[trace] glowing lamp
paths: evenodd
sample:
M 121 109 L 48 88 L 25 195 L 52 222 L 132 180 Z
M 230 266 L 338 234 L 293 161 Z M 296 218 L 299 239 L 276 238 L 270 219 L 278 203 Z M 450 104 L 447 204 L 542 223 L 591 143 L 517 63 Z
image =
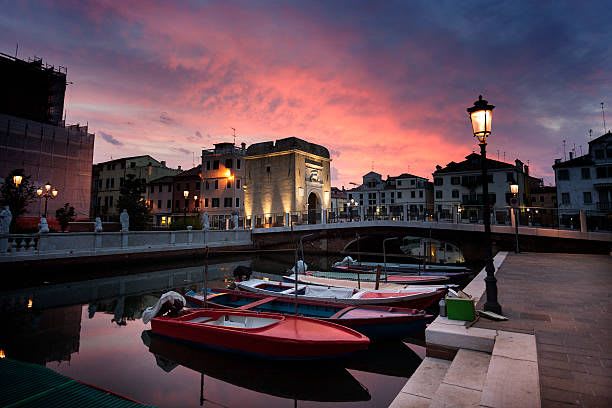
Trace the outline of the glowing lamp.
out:
M 36 193 L 39 197 L 42 196 L 43 192 L 43 189 L 42 188 L 38 188 L 36 191 Z
M 189 194 L 189 191 L 188 190 L 184 190 L 183 193 L 185 199 L 187 199 Z
M 513 195 L 514 195 L 518 194 L 519 190 L 519 188 L 518 184 L 511 184 L 510 186 L 510 190 Z
M 53 189 L 51 193 L 53 198 L 57 197 L 58 193 L 58 190 L 54 189 Z
M 18 187 L 19 187 L 22 181 L 23 177 L 20 175 L 16 175 L 14 176 L 13 177 L 13 182 L 17 188 Z
M 44 187 L 47 192 L 49 192 L 50 191 L 52 186 L 51 185 L 49 182 L 47 182 Z
M 482 95 L 479 95 L 479 99 L 473 104 L 475 105 L 466 109 L 470 118 L 473 131 L 473 135 L 477 138 L 480 144 L 486 144 L 486 139 L 491 133 L 492 112 L 495 106 L 488 104 L 488 101 L 482 99 Z

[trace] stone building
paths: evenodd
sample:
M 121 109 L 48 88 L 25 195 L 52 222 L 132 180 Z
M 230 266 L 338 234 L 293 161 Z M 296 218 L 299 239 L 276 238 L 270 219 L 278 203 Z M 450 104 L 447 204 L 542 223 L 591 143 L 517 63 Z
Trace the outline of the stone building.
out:
M 612 132 L 608 132 L 603 135 L 589 142 L 589 152 L 583 156 L 575 157 L 570 152 L 570 159 L 566 161 L 556 160 L 554 166 L 560 221 L 562 225 L 569 227 L 577 227 L 580 211 L 586 211 L 595 227 L 609 228 L 612 224 L 612 163 Z
M 459 162 L 451 162 L 445 167 L 437 166 L 433 173 L 434 181 L 434 208 L 437 217 L 447 219 L 457 219 L 457 217 L 474 222 L 482 219 L 482 193 L 481 156 L 475 153 L 466 156 L 466 160 Z M 489 199 L 493 223 L 510 223 L 508 207 L 511 200 L 510 185 L 516 182 L 519 186 L 519 205 L 526 206 L 532 180 L 538 182 L 539 180 L 529 176 L 529 168 L 517 159 L 514 164 L 504 162 L 487 158 L 487 168 Z
M 173 201 L 174 203 L 173 196 L 174 176 L 164 176 L 150 181 L 147 187 L 147 203 L 153 218 L 153 225 L 163 227 L 169 227 L 172 223 Z
M 399 176 L 388 176 L 384 181 L 381 175 L 372 171 L 363 176 L 363 181 L 361 185 L 348 191 L 348 203 L 352 208 L 353 216 L 359 215 L 366 218 L 373 217 L 386 217 L 397 218 L 404 217 L 417 218 L 431 212 L 433 208 L 433 185 L 426 178 L 402 172 Z
M 172 213 L 172 222 L 177 222 L 180 220 L 181 225 L 197 225 L 199 222 L 199 213 L 201 208 L 202 194 L 202 165 L 197 166 L 173 176 L 172 198 L 174 202 L 174 207 Z M 185 192 L 188 194 L 185 199 Z
M 246 146 L 243 142 L 240 147 L 236 147 L 234 143 L 215 143 L 214 148 L 202 151 L 202 172 L 201 211 L 208 213 L 211 228 L 216 229 L 230 228 L 229 221 L 234 213 L 239 216 L 239 225 L 243 226 L 244 206 L 244 192 L 243 187 L 246 163 L 245 162 Z
M 246 170 L 244 186 L 244 208 L 247 227 L 262 227 L 277 226 L 301 223 L 319 223 L 325 221 L 331 201 L 330 153 L 325 147 L 293 137 L 283 139 L 253 144 L 246 151 Z
M 137 179 L 142 179 L 146 185 L 152 180 L 157 179 L 163 176 L 174 175 L 180 172 L 180 169 L 174 169 L 167 167 L 165 161 L 159 161 L 148 155 L 125 157 L 93 165 L 93 174 L 91 188 L 91 217 L 101 216 L 104 220 L 116 219 L 121 211 L 117 206 L 118 200 L 120 196 L 120 190 L 123 185 L 124 181 L 129 175 L 133 175 Z M 147 200 L 146 194 L 142 197 Z

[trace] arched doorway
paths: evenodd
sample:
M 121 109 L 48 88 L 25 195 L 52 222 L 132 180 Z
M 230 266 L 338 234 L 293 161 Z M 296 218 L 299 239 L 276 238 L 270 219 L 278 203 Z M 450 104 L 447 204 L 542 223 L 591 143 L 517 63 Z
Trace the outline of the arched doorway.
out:
M 316 224 L 320 218 L 319 210 L 320 208 L 319 201 L 315 193 L 311 192 L 308 197 L 308 224 Z

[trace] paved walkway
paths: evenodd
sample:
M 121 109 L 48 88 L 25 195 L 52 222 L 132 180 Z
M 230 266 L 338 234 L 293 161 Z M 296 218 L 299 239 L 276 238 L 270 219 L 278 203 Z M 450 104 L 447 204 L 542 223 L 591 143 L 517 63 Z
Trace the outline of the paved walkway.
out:
M 500 300 L 504 314 L 511 319 L 506 322 L 497 322 L 481 319 L 476 323 L 475 327 L 530 333 L 536 335 L 542 402 L 542 407 L 608 407 L 612 406 L 612 257 L 603 255 L 541 254 L 509 254 L 497 274 Z M 482 308 L 483 297 L 478 308 Z

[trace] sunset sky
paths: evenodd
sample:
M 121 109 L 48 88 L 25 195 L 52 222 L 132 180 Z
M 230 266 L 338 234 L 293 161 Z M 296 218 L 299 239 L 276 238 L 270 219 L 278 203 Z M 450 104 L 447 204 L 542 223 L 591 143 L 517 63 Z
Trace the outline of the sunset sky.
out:
M 606 104 L 608 130 L 612 125 L 612 1 L 518 1 L 498 2 L 418 1 L 376 2 L 340 1 L 182 1 L 178 2 L 102 1 L 25 2 L 0 0 L 0 52 L 13 55 L 19 42 L 18 58 L 41 57 L 48 63 L 68 67 L 67 122 L 88 124 L 96 136 L 94 162 L 130 155 L 148 154 L 173 166 L 191 167 L 193 151 L 197 161 L 202 149 L 231 139 L 231 127 L 237 128 L 237 142 L 251 143 L 294 136 L 327 146 L 332 155 L 333 185 L 347 187 L 373 168 L 384 176 L 408 172 L 430 178 L 436 164 L 459 161 L 477 148 L 465 109 L 481 94 L 496 106 L 488 151 L 491 157 L 512 161 L 517 157 L 531 164 L 532 174 L 554 183 L 551 166 L 555 158 L 563 157 L 563 139 L 568 148 L 586 152 L 590 128 L 595 138 L 603 133 L 601 102 Z

